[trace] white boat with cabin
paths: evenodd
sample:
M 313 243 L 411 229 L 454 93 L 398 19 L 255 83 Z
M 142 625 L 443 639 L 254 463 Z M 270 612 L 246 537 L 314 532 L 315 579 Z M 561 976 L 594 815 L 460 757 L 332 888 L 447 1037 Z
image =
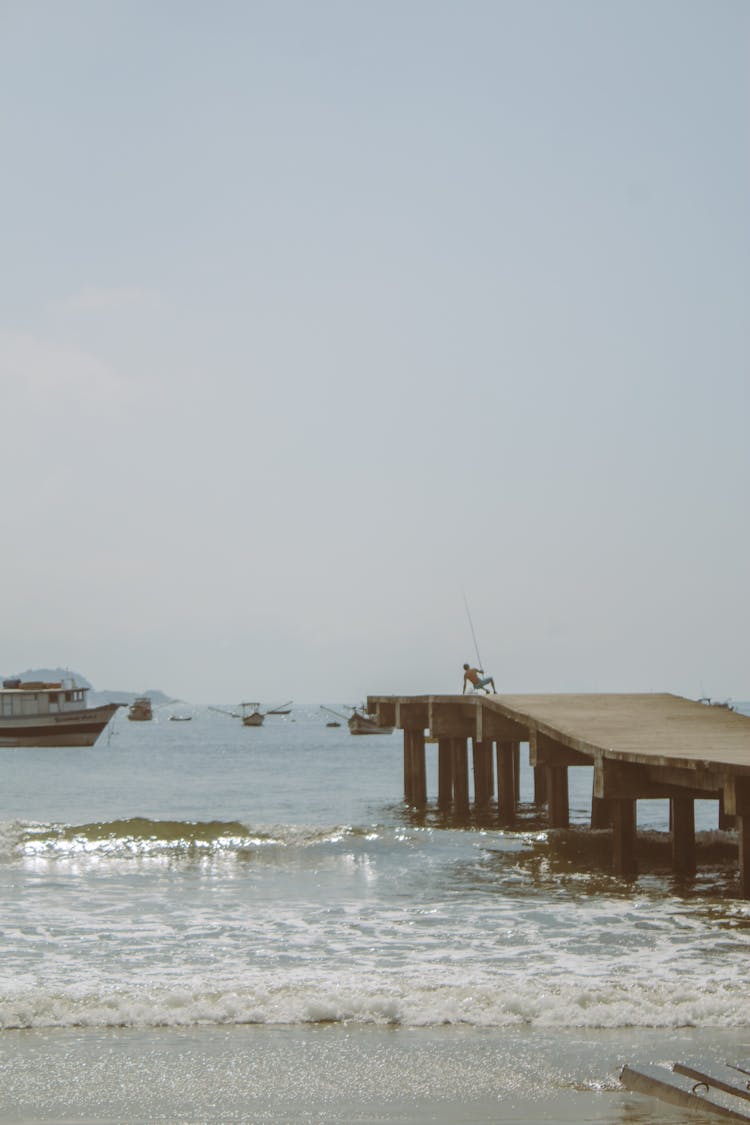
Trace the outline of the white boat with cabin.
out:
M 25 681 L 16 678 L 3 680 L 0 690 L 0 747 L 41 747 L 90 746 L 94 744 L 119 707 L 116 702 L 92 708 L 86 707 L 86 694 L 89 689 L 75 683 L 73 679 L 54 682 Z

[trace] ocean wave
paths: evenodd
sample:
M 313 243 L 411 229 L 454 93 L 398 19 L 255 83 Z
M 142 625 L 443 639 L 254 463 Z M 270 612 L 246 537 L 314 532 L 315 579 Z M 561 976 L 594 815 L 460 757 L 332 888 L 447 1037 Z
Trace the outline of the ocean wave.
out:
M 369 988 L 323 987 L 318 981 L 275 987 L 218 991 L 207 988 L 139 989 L 121 988 L 107 993 L 53 992 L 33 988 L 0 997 L 0 1029 L 61 1028 L 181 1027 L 256 1024 L 287 1026 L 332 1023 L 410 1027 L 469 1026 L 480 1028 L 510 1028 L 515 1027 L 588 1029 L 705 1027 L 732 1028 L 747 1026 L 748 990 L 731 981 L 710 989 L 691 989 L 673 982 L 654 983 L 643 979 L 592 984 L 506 979 L 493 986 L 454 985 L 434 988 L 375 980 Z
M 304 848 L 344 842 L 383 840 L 403 844 L 444 837 L 476 843 L 490 852 L 499 847 L 502 852 L 525 850 L 530 857 L 541 852 L 559 860 L 610 866 L 610 850 L 605 842 L 610 830 L 596 831 L 581 828 L 528 830 L 484 827 L 446 830 L 431 824 L 385 825 L 330 825 L 278 824 L 250 826 L 238 821 L 211 820 L 207 821 L 161 820 L 138 816 L 74 825 L 20 821 L 0 822 L 0 860 L 25 855 L 60 855 L 87 852 L 142 854 L 163 851 L 236 850 L 267 847 Z M 703 861 L 737 859 L 737 833 L 712 830 L 696 832 L 695 845 Z M 640 829 L 637 839 L 638 853 L 645 857 L 671 859 L 671 836 L 666 832 Z
M 80 857 L 85 855 L 119 857 L 137 856 L 141 857 L 171 855 L 240 854 L 268 848 L 303 849 L 361 839 L 369 841 L 385 836 L 394 841 L 403 841 L 416 834 L 417 830 L 341 825 L 328 826 L 274 825 L 253 828 L 237 821 L 174 821 L 135 817 L 80 825 L 41 824 L 19 821 L 0 823 L 0 860 L 8 861 L 19 856 L 53 858 Z

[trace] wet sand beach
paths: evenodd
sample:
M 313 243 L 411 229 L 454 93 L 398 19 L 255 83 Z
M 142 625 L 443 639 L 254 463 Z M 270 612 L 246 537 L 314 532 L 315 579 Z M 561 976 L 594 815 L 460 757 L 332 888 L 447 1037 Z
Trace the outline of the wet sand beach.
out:
M 708 1033 L 696 1029 L 547 1032 L 515 1028 L 512 1033 L 461 1028 L 393 1029 L 329 1026 L 302 1029 L 255 1027 L 125 1030 L 62 1030 L 7 1033 L 0 1043 L 3 1079 L 2 1121 L 9 1123 L 118 1122 L 227 1122 L 290 1125 L 300 1121 L 325 1125 L 411 1125 L 502 1122 L 508 1125 L 587 1122 L 591 1125 L 659 1125 L 680 1121 L 680 1110 L 622 1089 L 617 1078 L 624 1063 L 694 1057 L 717 1061 L 750 1056 L 750 1033 Z M 710 1125 L 715 1117 L 691 1114 L 692 1125 Z

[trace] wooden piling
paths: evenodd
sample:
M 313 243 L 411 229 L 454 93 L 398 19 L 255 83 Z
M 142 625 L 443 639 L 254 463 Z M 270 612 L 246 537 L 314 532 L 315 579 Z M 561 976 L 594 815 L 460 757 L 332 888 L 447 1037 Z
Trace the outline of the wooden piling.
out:
M 611 811 L 608 801 L 596 795 L 596 776 L 593 777 L 592 784 L 592 796 L 590 826 L 592 830 L 608 829 L 611 825 Z
M 533 770 L 534 792 L 534 805 L 539 808 L 543 806 L 547 803 L 548 796 L 547 791 L 547 782 L 546 769 L 542 766 L 534 766 Z
M 453 754 L 452 739 L 442 738 L 438 742 L 438 807 L 444 811 L 451 808 L 453 800 Z
M 520 782 L 521 776 L 521 749 L 520 742 L 516 742 L 514 752 L 514 795 L 516 808 L 520 804 L 521 798 L 521 786 Z
M 415 807 L 424 807 L 427 802 L 426 779 L 425 744 L 424 729 L 406 729 L 404 731 L 404 792 L 406 802 Z
M 606 829 L 610 827 L 612 822 L 611 812 L 608 800 L 594 796 L 592 796 L 592 801 L 590 825 L 591 829 L 596 830 Z
M 485 810 L 489 805 L 492 793 L 491 773 L 491 744 L 483 741 L 472 739 L 472 753 L 474 784 L 474 801 L 476 810 Z M 488 769 L 488 758 L 490 768 Z
M 513 824 L 515 817 L 515 750 L 516 744 L 508 741 L 503 741 L 496 744 L 497 771 L 498 777 L 498 813 L 500 824 L 506 826 Z
M 632 799 L 611 799 L 613 830 L 613 869 L 615 874 L 625 877 L 634 877 L 637 873 L 637 867 L 635 851 L 636 843 L 636 801 Z
M 426 759 L 425 732 L 423 728 L 414 731 L 416 761 L 415 766 L 415 806 L 422 808 L 427 805 L 427 780 Z
M 682 878 L 691 877 L 695 874 L 696 866 L 694 803 L 692 797 L 671 797 L 670 803 L 672 815 L 672 848 L 673 868 L 675 875 Z
M 566 767 L 546 766 L 549 819 L 550 827 L 567 829 L 569 825 L 568 771 Z
M 494 745 L 492 741 L 485 738 L 483 743 L 485 750 L 484 758 L 487 781 L 487 788 L 490 801 L 494 798 L 496 790 L 495 786 L 494 769 Z
M 404 801 L 409 805 L 413 804 L 412 795 L 412 770 L 411 755 L 412 751 L 411 742 L 411 733 L 408 729 L 404 729 L 403 734 L 403 785 Z
M 750 815 L 741 815 L 737 814 L 736 819 L 738 839 L 740 894 L 743 899 L 750 899 Z
M 469 811 L 469 788 L 467 740 L 463 738 L 453 738 L 452 742 L 453 760 L 453 798 L 454 812 L 461 817 L 468 817 Z
M 728 831 L 735 828 L 735 817 L 728 815 L 725 809 L 725 804 L 723 792 L 719 796 L 718 822 L 717 826 L 719 831 Z

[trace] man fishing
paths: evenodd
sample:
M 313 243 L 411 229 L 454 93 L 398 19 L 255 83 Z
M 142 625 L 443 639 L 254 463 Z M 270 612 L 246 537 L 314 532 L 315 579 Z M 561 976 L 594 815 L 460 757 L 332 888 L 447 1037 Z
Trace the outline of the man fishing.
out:
M 464 672 L 462 694 L 466 693 L 467 683 L 471 685 L 474 691 L 484 690 L 486 694 L 490 694 L 486 686 L 488 684 L 492 684 L 492 693 L 496 692 L 494 680 L 492 676 L 484 676 L 483 669 L 470 667 L 466 662 L 463 666 Z

